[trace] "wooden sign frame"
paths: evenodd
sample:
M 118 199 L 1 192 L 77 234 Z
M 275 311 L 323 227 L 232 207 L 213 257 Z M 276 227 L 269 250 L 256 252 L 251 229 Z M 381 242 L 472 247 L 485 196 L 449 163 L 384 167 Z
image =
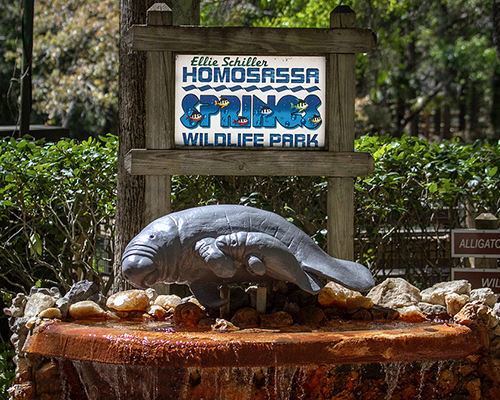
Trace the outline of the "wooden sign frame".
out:
M 376 36 L 370 29 L 355 29 L 355 14 L 348 6 L 339 6 L 330 14 L 330 29 L 215 27 L 185 26 L 172 26 L 172 11 L 166 4 L 158 3 L 148 10 L 147 25 L 133 25 L 125 39 L 134 51 L 147 51 L 146 90 L 146 149 L 133 149 L 126 155 L 125 164 L 130 174 L 146 176 L 146 218 L 148 222 L 170 212 L 171 175 L 179 175 L 300 176 L 326 176 L 328 180 L 328 251 L 333 256 L 344 259 L 354 259 L 354 177 L 370 175 L 374 168 L 373 158 L 368 153 L 354 152 L 355 126 L 355 53 L 370 53 L 376 46 Z M 326 60 L 326 113 L 323 118 L 325 125 L 325 148 L 320 150 L 300 149 L 206 149 L 188 148 L 176 149 L 174 139 L 175 53 L 181 54 L 303 56 L 324 56 Z

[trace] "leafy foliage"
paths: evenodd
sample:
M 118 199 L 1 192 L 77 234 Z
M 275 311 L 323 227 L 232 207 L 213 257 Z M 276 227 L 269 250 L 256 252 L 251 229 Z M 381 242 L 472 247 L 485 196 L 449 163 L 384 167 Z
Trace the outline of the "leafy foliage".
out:
M 33 62 L 33 89 L 34 111 L 44 118 L 49 125 L 62 125 L 71 129 L 77 136 L 97 135 L 112 131 L 116 124 L 118 104 L 118 79 L 119 3 L 111 0 L 87 0 L 83 2 L 75 0 L 38 0 L 35 6 Z M 18 51 L 10 50 L 5 53 L 7 60 L 20 59 L 22 41 L 18 41 Z
M 0 142 L 0 217 L 1 221 L 0 284 L 5 292 L 28 291 L 31 286 L 57 286 L 64 290 L 78 279 L 89 278 L 102 282 L 103 291 L 108 291 L 109 273 L 103 266 L 112 254 L 113 220 L 115 212 L 117 139 L 110 135 L 100 141 L 90 140 L 79 143 L 66 139 L 55 144 L 22 140 L 6 139 Z M 450 258 L 449 235 L 451 229 L 467 226 L 466 218 L 485 211 L 497 214 L 500 209 L 500 145 L 463 145 L 456 139 L 439 143 L 408 136 L 397 139 L 388 136 L 365 136 L 356 141 L 357 150 L 370 152 L 376 160 L 373 175 L 355 180 L 355 230 L 356 257 L 371 268 L 372 272 L 381 279 L 387 276 L 399 275 L 423 287 L 448 278 L 449 268 L 464 261 Z M 277 212 L 302 229 L 324 248 L 326 244 L 326 211 L 327 182 L 324 177 L 260 177 L 174 176 L 172 184 L 173 209 L 178 210 L 201 205 L 228 203 L 248 205 Z
M 111 242 L 101 242 L 105 235 L 111 236 L 113 218 L 115 213 L 116 165 L 117 141 L 115 137 L 109 136 L 99 141 L 91 139 L 79 143 L 68 139 L 55 143 L 34 142 L 28 138 L 18 140 L 6 138 L 0 142 L 0 241 L 0 279 L 3 287 L 11 291 L 28 291 L 31 286 L 57 286 L 66 291 L 75 281 L 86 278 L 100 281 L 105 291 L 103 265 L 112 254 Z
M 11 359 L 15 356 L 13 346 L 9 343 L 5 343 L 0 340 L 0 400 L 9 400 L 9 395 L 7 394 L 7 390 L 11 385 L 15 377 L 15 366 Z

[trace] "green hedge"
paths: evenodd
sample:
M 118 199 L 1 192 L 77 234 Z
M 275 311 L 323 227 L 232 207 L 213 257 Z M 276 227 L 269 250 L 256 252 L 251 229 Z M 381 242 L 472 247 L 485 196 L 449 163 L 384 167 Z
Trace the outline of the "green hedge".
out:
M 77 280 L 85 278 L 99 279 L 105 292 L 109 289 L 110 270 L 105 267 L 112 264 L 113 221 L 116 201 L 116 171 L 117 137 L 110 136 L 80 143 L 64 139 L 55 144 L 27 139 L 3 139 L 0 143 L 0 283 L 3 293 L 26 292 L 32 286 L 57 286 L 64 290 Z M 368 265 L 380 280 L 389 275 L 400 275 L 421 286 L 427 286 L 438 280 L 446 279 L 450 268 L 463 260 L 450 260 L 447 236 L 453 227 L 466 227 L 466 216 L 486 211 L 498 214 L 500 195 L 500 146 L 488 144 L 463 145 L 457 140 L 434 144 L 422 139 L 406 136 L 402 138 L 367 136 L 356 141 L 357 150 L 370 152 L 375 159 L 376 170 L 370 177 L 357 179 L 355 185 L 356 246 L 357 258 Z M 326 181 L 324 177 L 248 177 L 174 176 L 173 181 L 173 210 L 206 204 L 229 203 L 245 204 L 274 211 L 281 214 L 312 236 L 320 246 L 325 246 L 326 224 Z
M 3 289 L 10 292 L 27 292 L 31 286 L 56 286 L 67 290 L 76 280 L 92 278 L 104 282 L 106 275 L 103 267 L 112 252 L 111 243 L 104 241 L 105 235 L 112 236 L 116 193 L 116 168 L 117 138 L 110 136 L 97 141 L 91 139 L 80 143 L 67 139 L 54 144 L 31 140 L 27 138 L 16 140 L 11 138 L 0 141 L 0 282 Z

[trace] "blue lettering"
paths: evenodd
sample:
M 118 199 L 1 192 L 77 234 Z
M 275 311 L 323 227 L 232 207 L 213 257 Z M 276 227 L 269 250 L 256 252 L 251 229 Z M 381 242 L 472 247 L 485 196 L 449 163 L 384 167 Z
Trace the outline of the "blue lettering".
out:
M 215 66 L 214 71 L 214 82 L 230 82 L 230 69 L 229 67 L 223 68 L 222 72 L 221 73 L 221 68 Z
M 230 146 L 237 146 L 237 144 L 236 143 L 232 143 L 231 140 L 231 133 L 228 133 L 227 136 L 227 145 Z
M 274 147 L 275 144 L 279 144 L 281 141 L 281 135 L 279 134 L 270 134 L 270 147 Z
M 213 146 L 213 143 L 210 143 L 208 139 L 208 133 L 203 134 L 205 135 L 205 142 L 204 146 Z
M 191 146 L 196 146 L 198 141 L 198 133 L 196 133 L 188 132 L 186 137 L 186 133 L 182 132 L 184 144 L 186 146 L 193 145 Z
M 191 76 L 191 82 L 196 82 L 197 67 L 193 67 L 191 70 L 191 72 L 187 72 L 187 67 L 183 67 L 183 82 L 187 82 L 187 77 Z
M 265 135 L 256 133 L 255 135 L 254 133 L 254 138 L 253 143 L 254 141 L 254 147 L 263 147 L 263 136 Z
M 266 78 L 270 78 L 270 83 L 274 83 L 275 73 L 275 72 L 274 68 L 263 68 L 262 71 L 262 83 L 266 83 Z
M 291 83 L 304 83 L 304 68 L 292 68 L 291 76 L 292 75 Z
M 245 69 L 243 68 L 233 68 L 231 71 L 231 78 L 232 82 L 239 83 L 241 83 L 245 81 Z M 238 74 L 239 76 L 236 75 Z
M 293 147 L 293 135 L 291 134 L 283 134 L 282 137 L 282 146 L 285 147 Z
M 314 77 L 314 82 L 312 83 L 319 83 L 319 69 L 315 68 L 308 68 L 306 71 L 306 83 L 309 83 L 310 79 L 313 79 Z
M 294 147 L 305 147 L 305 142 L 306 138 L 305 134 L 296 134 L 295 137 L 295 142 Z
M 201 104 L 200 109 L 200 113 L 205 117 L 200 121 L 200 126 L 204 128 L 211 128 L 211 116 L 219 113 L 219 106 L 215 104 L 218 100 L 217 96 L 209 95 L 200 95 L 200 102 Z
M 259 68 L 247 68 L 246 72 L 247 74 L 247 83 L 260 83 L 260 79 Z
M 243 136 L 243 144 L 242 142 L 243 147 L 247 147 L 246 146 L 247 143 L 252 141 L 252 134 L 248 133 L 244 133 Z
M 212 68 L 206 67 L 201 67 L 198 72 L 198 78 L 199 82 L 211 82 L 212 80 Z M 202 74 L 206 73 L 206 77 Z
M 223 133 L 215 133 L 215 146 L 226 146 L 226 135 Z M 218 140 L 221 139 L 221 141 Z
M 319 145 L 317 139 L 317 134 L 312 135 L 312 138 L 310 134 L 308 134 L 307 137 L 307 147 L 319 147 Z M 314 146 L 311 146 L 311 144 L 314 144 Z
M 276 70 L 277 80 L 276 78 L 276 83 L 289 83 L 290 79 L 289 72 L 289 68 L 279 68 Z

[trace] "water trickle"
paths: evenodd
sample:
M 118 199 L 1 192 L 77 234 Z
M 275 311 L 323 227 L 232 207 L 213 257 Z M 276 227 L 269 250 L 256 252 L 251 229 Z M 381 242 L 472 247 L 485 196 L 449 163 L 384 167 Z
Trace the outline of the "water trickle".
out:
M 421 362 L 421 364 L 419 374 L 419 383 L 418 390 L 416 394 L 416 399 L 419 400 L 422 398 L 422 394 L 425 386 L 426 380 L 426 376 L 434 365 L 436 365 L 436 362 L 431 361 L 427 361 L 425 362 Z
M 385 400 L 390 400 L 399 382 L 399 379 L 406 369 L 409 363 L 407 362 L 393 362 L 391 363 L 381 363 L 381 367 L 385 374 L 385 381 L 387 384 L 387 390 Z

